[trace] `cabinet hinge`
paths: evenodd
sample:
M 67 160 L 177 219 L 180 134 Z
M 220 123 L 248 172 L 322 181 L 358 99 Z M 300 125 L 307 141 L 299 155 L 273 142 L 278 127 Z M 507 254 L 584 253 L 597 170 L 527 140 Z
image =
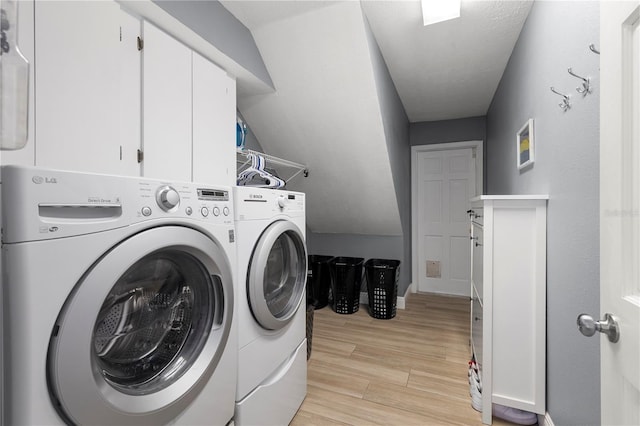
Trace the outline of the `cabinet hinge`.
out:
M 144 154 L 142 150 L 138 149 L 137 152 L 137 162 L 140 163 L 142 162 L 144 158 Z
M 137 47 L 139 51 L 143 50 L 144 46 L 144 42 L 142 38 L 139 35 L 137 38 Z

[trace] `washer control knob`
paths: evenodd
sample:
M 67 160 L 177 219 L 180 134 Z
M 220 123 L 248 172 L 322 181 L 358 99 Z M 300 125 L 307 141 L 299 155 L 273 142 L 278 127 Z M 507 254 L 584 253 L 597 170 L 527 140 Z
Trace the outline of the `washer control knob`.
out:
M 218 216 L 220 215 L 220 209 L 218 207 L 214 207 L 213 210 L 213 215 L 217 217 Z
M 145 216 L 150 216 L 152 213 L 152 211 L 150 207 L 146 206 L 144 206 L 141 210 L 142 215 Z
M 187 208 L 186 206 L 185 213 L 189 216 L 191 216 L 193 212 L 192 207 L 188 206 Z
M 279 208 L 283 210 L 286 204 L 286 200 L 284 196 L 279 196 L 277 199 L 277 203 Z
M 223 212 L 224 216 L 228 216 L 230 212 L 229 208 L 228 207 L 224 207 L 223 210 Z
M 206 207 L 202 207 L 201 209 L 201 213 L 203 217 L 207 217 L 209 214 L 209 209 Z
M 170 211 L 174 209 L 179 205 L 180 201 L 180 196 L 178 192 L 172 187 L 167 185 L 159 188 L 156 194 L 156 200 L 159 206 L 165 211 Z

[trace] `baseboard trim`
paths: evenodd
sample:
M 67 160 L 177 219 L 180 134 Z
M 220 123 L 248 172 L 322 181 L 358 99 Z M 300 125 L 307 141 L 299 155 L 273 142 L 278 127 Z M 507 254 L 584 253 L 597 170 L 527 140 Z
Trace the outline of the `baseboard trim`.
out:
M 538 415 L 538 422 L 540 425 L 547 426 L 555 426 L 550 416 L 549 412 L 546 412 L 544 416 L 542 415 Z
M 405 309 L 406 307 L 406 300 L 411 292 L 411 285 L 409 285 L 406 290 L 404 295 L 402 296 L 397 297 L 396 302 L 396 308 L 399 309 Z M 366 292 L 360 292 L 359 302 L 362 304 L 368 305 L 368 293 Z

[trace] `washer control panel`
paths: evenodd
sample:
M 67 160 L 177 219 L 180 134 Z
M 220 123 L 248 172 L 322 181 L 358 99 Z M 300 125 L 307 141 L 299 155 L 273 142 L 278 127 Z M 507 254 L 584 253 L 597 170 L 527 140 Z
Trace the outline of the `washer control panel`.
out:
M 3 211 L 2 243 L 10 243 L 43 240 L 95 233 L 124 227 L 139 222 L 170 218 L 196 220 L 208 224 L 234 226 L 234 208 L 231 187 L 185 182 L 177 182 L 154 179 L 76 172 L 21 166 L 2 166 L 0 170 L 2 181 L 1 203 Z
M 213 186 L 207 186 L 191 183 L 160 182 L 148 180 L 139 180 L 139 195 L 141 203 L 137 214 L 140 219 L 151 219 L 159 217 L 178 217 L 205 220 L 209 222 L 224 224 L 233 224 L 233 218 L 231 192 L 230 188 Z

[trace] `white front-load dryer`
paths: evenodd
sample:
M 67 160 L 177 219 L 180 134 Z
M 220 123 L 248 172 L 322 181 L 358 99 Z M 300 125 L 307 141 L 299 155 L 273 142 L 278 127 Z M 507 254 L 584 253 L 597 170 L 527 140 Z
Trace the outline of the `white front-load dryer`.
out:
M 238 258 L 237 315 L 239 323 L 239 356 L 235 424 L 240 425 L 285 425 L 289 423 L 305 398 L 307 377 L 306 362 L 306 328 L 305 289 L 307 269 L 307 259 L 305 237 L 305 197 L 302 193 L 287 191 L 247 187 L 234 187 Z
M 3 376 L 5 384 L 3 422 L 8 425 L 100 424 L 105 425 L 226 424 L 233 418 L 237 367 L 237 326 L 234 320 L 234 295 L 235 235 L 231 189 L 227 187 L 6 166 L 2 168 L 3 258 L 3 322 L 5 357 Z

